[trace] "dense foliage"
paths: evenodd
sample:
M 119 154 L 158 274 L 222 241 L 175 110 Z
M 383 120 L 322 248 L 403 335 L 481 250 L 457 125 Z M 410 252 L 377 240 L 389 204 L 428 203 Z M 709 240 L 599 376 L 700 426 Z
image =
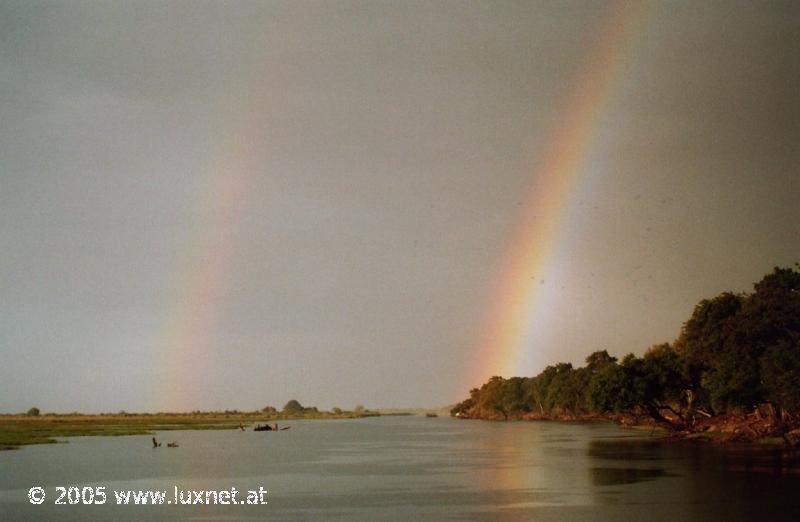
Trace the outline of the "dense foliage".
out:
M 317 413 L 319 408 L 313 407 L 305 407 L 300 404 L 297 400 L 292 399 L 285 404 L 283 408 L 283 413 L 293 414 L 306 413 Z
M 535 377 L 493 377 L 452 410 L 452 415 L 487 418 L 567 418 L 593 414 L 634 413 L 647 416 L 657 423 L 673 429 L 691 428 L 698 419 L 726 413 L 747 411 L 767 404 L 778 418 L 800 414 L 800 271 L 790 268 L 776 268 L 755 285 L 752 293 L 741 294 L 725 293 L 699 303 L 674 342 L 650 347 L 640 358 L 630 353 L 619 361 L 605 350 L 592 353 L 586 359 L 586 366 L 576 368 L 568 363 L 560 363 L 546 368 Z

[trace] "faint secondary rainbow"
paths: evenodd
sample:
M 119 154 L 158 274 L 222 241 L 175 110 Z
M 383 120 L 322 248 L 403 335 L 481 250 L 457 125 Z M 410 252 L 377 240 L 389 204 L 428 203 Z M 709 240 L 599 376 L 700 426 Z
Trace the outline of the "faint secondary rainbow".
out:
M 210 376 L 224 373 L 223 368 L 231 363 L 225 361 L 224 324 L 232 294 L 235 290 L 235 265 L 241 245 L 238 238 L 241 233 L 242 210 L 248 205 L 250 188 L 256 175 L 263 172 L 267 125 L 263 120 L 268 114 L 266 97 L 258 92 L 259 82 L 256 77 L 240 91 L 230 92 L 218 110 L 221 124 L 216 127 L 211 147 L 207 152 L 207 167 L 186 182 L 195 185 L 193 206 L 189 210 L 188 236 L 180 239 L 182 246 L 167 295 L 163 323 L 156 342 L 159 358 L 154 362 L 156 381 L 152 387 L 149 410 L 180 411 L 221 407 L 215 404 L 217 386 Z
M 647 16 L 648 6 L 642 2 L 620 2 L 612 8 L 602 35 L 574 80 L 574 85 L 563 99 L 558 115 L 559 121 L 541 150 L 545 151 L 534 171 L 535 180 L 522 206 L 522 210 L 500 269 L 470 381 L 474 384 L 483 382 L 492 375 L 510 375 L 519 370 L 520 358 L 527 347 L 522 344 L 527 329 L 535 327 L 535 308 L 538 296 L 539 276 L 557 239 L 570 199 L 584 166 L 585 160 L 612 96 L 617 90 Z

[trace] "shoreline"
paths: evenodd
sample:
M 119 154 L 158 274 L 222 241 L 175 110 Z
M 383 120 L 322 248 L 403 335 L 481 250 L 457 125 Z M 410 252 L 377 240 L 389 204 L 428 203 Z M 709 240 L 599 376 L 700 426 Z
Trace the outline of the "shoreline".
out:
M 34 416 L 19 414 L 0 414 L 0 451 L 19 449 L 26 445 L 64 443 L 60 438 L 84 436 L 110 436 L 151 435 L 158 431 L 205 430 L 237 430 L 244 426 L 249 432 L 254 424 L 278 421 L 356 419 L 381 416 L 415 415 L 411 413 L 384 413 L 377 411 L 366 410 L 360 412 L 344 411 L 340 413 L 327 412 L 275 413 L 254 412 L 242 413 L 191 413 L 53 414 Z M 506 418 L 493 412 L 484 416 L 474 412 L 468 416 L 451 416 L 455 419 L 494 422 L 548 422 L 567 423 L 611 422 L 624 429 L 645 432 L 652 438 L 665 441 L 684 441 L 767 449 L 779 447 L 796 450 L 800 448 L 800 428 L 787 432 L 784 437 L 771 432 L 769 424 L 762 419 L 753 419 L 751 415 L 729 415 L 703 419 L 694 430 L 670 430 L 645 417 L 632 414 L 582 414 L 564 413 L 553 415 L 526 413 L 511 414 Z
M 157 431 L 202 430 L 231 430 L 240 429 L 240 425 L 248 428 L 257 423 L 279 421 L 353 419 L 380 416 L 380 413 L 371 410 L 357 411 L 343 411 L 339 413 L 316 411 L 289 413 L 277 412 L 273 413 L 255 412 L 220 413 L 216 412 L 192 413 L 154 413 L 80 414 L 51 414 L 36 416 L 20 414 L 0 414 L 0 451 L 18 449 L 26 445 L 62 443 L 56 438 L 83 436 L 109 436 L 150 435 Z
M 469 420 L 499 422 L 554 422 L 567 423 L 594 422 L 611 422 L 622 428 L 641 431 L 650 431 L 652 437 L 664 440 L 705 442 L 723 445 L 739 445 L 757 448 L 769 448 L 782 447 L 795 450 L 800 449 L 800 428 L 780 434 L 775 431 L 775 426 L 765 419 L 755 418 L 753 414 L 745 415 L 721 415 L 702 420 L 692 429 L 669 429 L 646 417 L 632 414 L 574 414 L 546 415 L 530 413 L 526 414 L 513 414 L 505 418 L 497 414 L 483 415 L 452 416 L 461 420 Z

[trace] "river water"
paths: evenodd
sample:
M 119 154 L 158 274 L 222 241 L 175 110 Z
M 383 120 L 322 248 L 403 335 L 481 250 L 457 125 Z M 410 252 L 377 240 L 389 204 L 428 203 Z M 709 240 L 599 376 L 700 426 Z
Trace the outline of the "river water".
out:
M 38 445 L 0 453 L 0 520 L 332 520 L 493 520 L 580 521 L 800 520 L 800 465 L 796 456 L 777 450 L 756 452 L 742 448 L 725 448 L 703 443 L 665 442 L 608 423 L 497 422 L 461 421 L 449 418 L 383 417 L 356 420 L 292 421 L 290 430 L 278 432 L 228 431 L 175 431 L 156 434 L 165 446 L 153 450 L 149 436 L 69 438 L 67 444 Z M 177 491 L 239 490 L 237 501 L 261 487 L 268 491 L 263 505 L 167 505 Z M 55 504 L 60 487 L 105 487 L 107 499 L 103 505 Z M 113 491 L 165 490 L 164 505 L 118 505 Z M 40 506 L 29 503 L 28 490 L 36 485 L 44 488 L 45 500 Z M 100 502 L 99 494 L 92 501 L 89 490 L 80 501 Z M 177 440 L 181 447 L 166 448 L 169 440 Z

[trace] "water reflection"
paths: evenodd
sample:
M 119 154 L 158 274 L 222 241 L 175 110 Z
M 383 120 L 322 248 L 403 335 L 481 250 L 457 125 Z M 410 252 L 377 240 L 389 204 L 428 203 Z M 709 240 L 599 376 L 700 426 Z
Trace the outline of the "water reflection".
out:
M 590 469 L 590 476 L 593 485 L 602 486 L 624 484 L 632 484 L 666 476 L 666 471 L 662 469 L 617 468 L 608 468 L 596 467 Z
M 343 422 L 297 421 L 290 432 L 268 435 L 251 432 L 180 432 L 181 447 L 173 452 L 151 450 L 149 437 L 73 438 L 69 444 L 32 447 L 0 454 L 0 520 L 171 520 L 267 518 L 309 520 L 496 520 L 578 521 L 707 520 L 800 520 L 800 475 L 797 454 L 778 449 L 757 452 L 704 444 L 660 441 L 604 423 L 497 423 L 415 418 L 380 418 Z M 268 487 L 270 504 L 258 509 L 213 506 L 155 507 L 79 506 L 29 505 L 25 491 L 33 485 L 53 486 L 76 483 L 140 489 L 178 486 L 199 489 Z
M 796 492 L 800 490 L 800 461 L 798 453 L 780 448 L 771 449 L 751 446 L 727 446 L 691 441 L 637 440 L 623 439 L 619 440 L 594 440 L 589 443 L 586 454 L 595 462 L 588 472 L 594 486 L 597 504 L 638 504 L 650 506 L 648 518 L 703 521 L 708 520 L 742 521 L 759 520 L 800 520 L 800 501 Z

